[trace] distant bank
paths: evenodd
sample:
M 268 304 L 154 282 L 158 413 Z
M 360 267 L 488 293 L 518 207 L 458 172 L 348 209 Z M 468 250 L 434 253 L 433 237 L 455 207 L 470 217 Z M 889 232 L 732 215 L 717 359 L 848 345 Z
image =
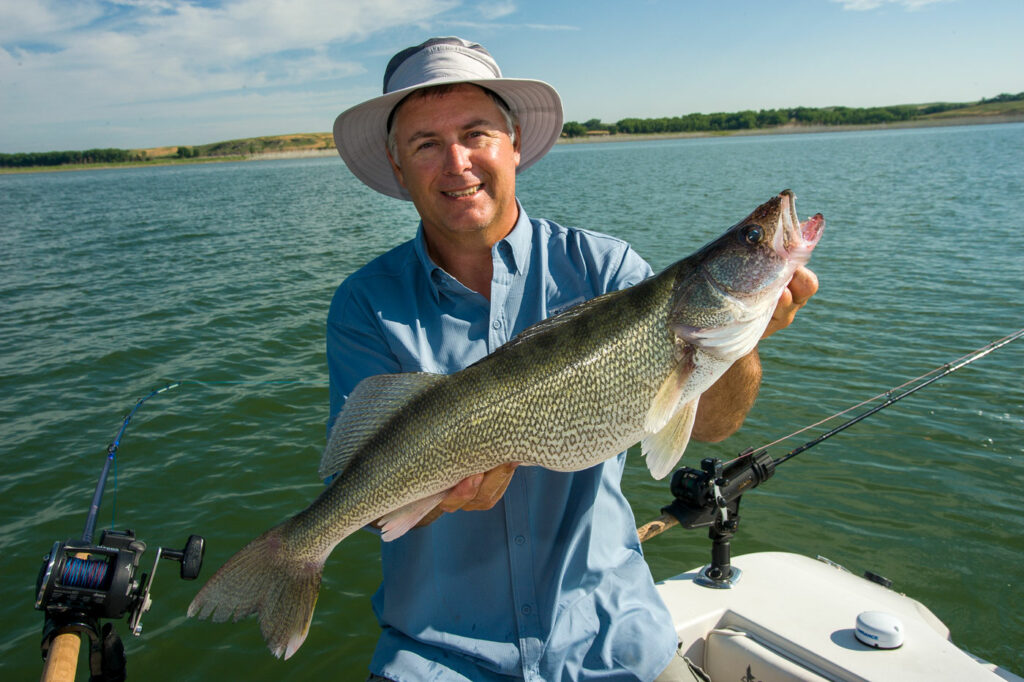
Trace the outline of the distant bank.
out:
M 84 152 L 50 152 L 39 154 L 0 154 L 0 173 L 43 172 L 200 163 L 249 161 L 336 156 L 331 133 L 301 133 L 295 134 L 240 139 L 195 146 L 164 147 L 134 150 L 88 150 Z M 883 123 L 825 124 L 805 123 L 790 121 L 781 125 L 721 130 L 627 133 L 601 128 L 596 120 L 587 123 L 593 127 L 573 136 L 563 133 L 558 144 L 580 144 L 688 138 L 817 133 L 1024 122 L 1024 93 L 1002 101 L 988 100 L 982 104 L 910 119 Z M 118 160 L 105 160 L 113 155 Z
M 994 116 L 977 116 L 949 117 L 938 119 L 922 119 L 880 124 L 836 125 L 810 125 L 790 124 L 769 128 L 715 131 L 648 133 L 623 133 L 603 135 L 591 135 L 571 138 L 563 136 L 557 144 L 580 144 L 666 139 L 798 134 L 917 128 L 971 125 L 1013 123 L 1024 122 L 1024 112 Z

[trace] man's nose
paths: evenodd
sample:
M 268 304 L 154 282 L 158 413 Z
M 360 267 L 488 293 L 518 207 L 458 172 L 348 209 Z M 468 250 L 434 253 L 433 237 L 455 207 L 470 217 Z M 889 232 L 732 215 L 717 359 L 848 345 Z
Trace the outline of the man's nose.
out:
M 445 172 L 452 174 L 460 174 L 473 166 L 469 160 L 470 150 L 460 143 L 452 143 L 447 146 L 445 158 Z

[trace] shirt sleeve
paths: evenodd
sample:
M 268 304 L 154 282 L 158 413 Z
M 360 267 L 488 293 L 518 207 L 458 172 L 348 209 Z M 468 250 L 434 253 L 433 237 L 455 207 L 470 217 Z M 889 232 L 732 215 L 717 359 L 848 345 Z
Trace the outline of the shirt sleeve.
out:
M 329 310 L 326 329 L 326 352 L 330 390 L 330 409 L 327 425 L 327 436 L 335 420 L 355 386 L 366 377 L 380 374 L 401 372 L 401 368 L 384 337 L 375 313 L 365 301 L 360 304 L 360 298 L 350 280 L 345 280 L 335 293 Z
M 651 266 L 630 247 L 626 246 L 617 269 L 609 280 L 607 291 L 614 291 L 624 289 L 634 285 L 650 277 L 653 273 Z

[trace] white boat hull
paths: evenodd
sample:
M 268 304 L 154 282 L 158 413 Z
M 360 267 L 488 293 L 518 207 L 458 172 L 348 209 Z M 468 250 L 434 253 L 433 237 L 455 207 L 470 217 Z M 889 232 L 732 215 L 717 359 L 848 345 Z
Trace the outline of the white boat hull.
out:
M 948 680 L 1006 680 L 1024 682 L 1023 678 L 976 658 L 954 645 L 944 624 L 920 602 L 855 575 L 836 565 L 789 553 L 768 552 L 737 556 L 731 564 L 741 569 L 741 577 L 731 589 L 711 589 L 694 583 L 700 568 L 659 583 L 658 590 L 673 615 L 684 653 L 716 682 L 770 682 L 785 680 L 898 680 L 902 682 Z M 855 637 L 854 629 L 859 613 L 876 610 L 895 616 L 902 625 L 903 644 L 895 649 L 877 649 L 864 644 Z

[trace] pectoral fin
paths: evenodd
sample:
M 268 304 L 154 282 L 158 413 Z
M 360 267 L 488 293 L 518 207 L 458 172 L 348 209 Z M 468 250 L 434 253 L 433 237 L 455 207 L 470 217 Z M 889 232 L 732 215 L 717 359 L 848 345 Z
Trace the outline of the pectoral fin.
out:
M 663 383 L 651 404 L 645 421 L 644 428 L 647 433 L 653 434 L 662 430 L 679 408 L 679 404 L 688 381 L 693 373 L 694 367 L 691 353 L 685 353 L 667 378 Z
M 689 441 L 697 410 L 699 398 L 694 398 L 675 413 L 663 428 L 642 440 L 641 447 L 653 478 L 660 480 L 671 472 L 681 457 Z

